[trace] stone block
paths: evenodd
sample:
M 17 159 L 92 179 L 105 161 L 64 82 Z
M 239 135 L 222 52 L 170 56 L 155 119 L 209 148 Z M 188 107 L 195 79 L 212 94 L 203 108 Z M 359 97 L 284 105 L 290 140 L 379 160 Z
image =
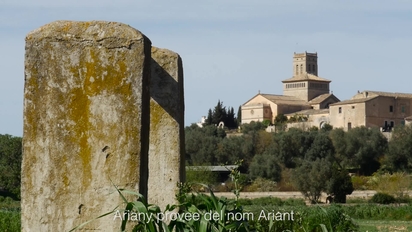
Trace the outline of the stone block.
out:
M 87 22 L 55 21 L 29 33 L 26 38 L 25 69 L 23 151 L 22 174 L 22 231 L 68 231 L 73 227 L 111 210 L 122 201 L 115 191 L 111 181 L 120 187 L 138 191 L 147 195 L 147 157 L 149 142 L 149 85 L 151 57 L 151 41 L 138 31 L 122 23 L 95 21 Z M 110 218 L 89 223 L 83 230 L 118 231 L 120 223 L 116 223 Z M 159 111 L 159 121 L 163 120 Z
M 177 191 L 177 182 L 183 182 L 185 177 L 184 142 L 184 108 L 183 73 L 182 60 L 178 54 L 168 50 L 152 47 L 152 56 L 150 90 L 151 99 L 150 102 L 150 132 L 149 161 L 148 202 L 159 205 L 163 211 L 167 204 L 172 204 L 177 203 L 175 195 Z

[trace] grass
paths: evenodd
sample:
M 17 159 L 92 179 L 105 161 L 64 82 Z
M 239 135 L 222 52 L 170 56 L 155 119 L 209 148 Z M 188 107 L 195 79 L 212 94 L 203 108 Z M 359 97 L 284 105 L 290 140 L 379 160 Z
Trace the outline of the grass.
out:
M 5 197 L 7 198 L 2 197 L 1 199 L 0 197 L 0 231 L 3 232 L 16 232 L 20 231 L 21 223 L 21 221 L 20 216 L 21 218 L 20 209 L 20 201 L 15 201 L 11 198 L 9 197 Z
M 19 211 L 10 211 L 0 210 L 0 231 L 3 232 L 16 232 L 20 231 L 21 224 L 20 221 L 20 215 L 21 215 Z
M 380 232 L 398 232 L 403 231 L 408 232 L 412 231 L 412 222 L 410 221 L 390 221 L 384 220 L 386 221 L 380 220 L 356 220 L 356 222 L 359 226 L 359 231 Z

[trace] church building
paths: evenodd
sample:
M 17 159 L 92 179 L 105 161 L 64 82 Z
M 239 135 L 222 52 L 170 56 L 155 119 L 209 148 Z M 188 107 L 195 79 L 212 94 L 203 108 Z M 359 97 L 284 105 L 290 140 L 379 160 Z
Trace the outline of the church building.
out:
M 317 53 L 306 53 L 294 53 L 293 62 L 293 76 L 282 81 L 283 85 L 283 95 L 267 94 L 259 93 L 253 97 L 241 106 L 242 114 L 242 123 L 249 123 L 252 121 L 258 121 L 269 120 L 272 124 L 277 115 L 282 114 L 289 116 L 304 113 L 308 116 L 313 115 L 315 119 L 317 115 L 323 115 L 328 114 L 329 105 L 341 101 L 330 92 L 330 86 L 331 81 L 318 76 L 318 58 Z M 316 127 L 321 125 L 324 121 L 315 122 Z

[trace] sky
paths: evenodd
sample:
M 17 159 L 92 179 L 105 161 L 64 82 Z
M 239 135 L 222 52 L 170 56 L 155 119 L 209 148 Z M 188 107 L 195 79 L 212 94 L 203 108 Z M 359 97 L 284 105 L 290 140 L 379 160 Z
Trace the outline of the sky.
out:
M 185 105 L 185 126 L 195 123 L 220 101 L 227 107 L 233 107 L 237 113 L 237 108 L 258 93 L 282 94 L 282 80 L 292 77 L 292 60 L 294 52 L 318 52 L 318 76 L 331 80 L 330 90 L 341 100 L 349 99 L 359 91 L 368 90 L 392 92 L 412 93 L 411 85 L 412 81 L 412 2 L 408 0 L 350 0 L 342 1 L 320 0 L 207 0 L 199 1 L 187 0 L 173 1 L 159 0 L 155 1 L 125 0 L 73 0 L 69 1 L 53 0 L 0 0 L 0 134 L 23 135 L 23 105 L 25 37 L 29 32 L 46 24 L 58 20 L 69 20 L 82 21 L 99 20 L 120 22 L 130 25 L 145 34 L 151 41 L 153 46 L 170 49 L 182 56 L 184 71 Z

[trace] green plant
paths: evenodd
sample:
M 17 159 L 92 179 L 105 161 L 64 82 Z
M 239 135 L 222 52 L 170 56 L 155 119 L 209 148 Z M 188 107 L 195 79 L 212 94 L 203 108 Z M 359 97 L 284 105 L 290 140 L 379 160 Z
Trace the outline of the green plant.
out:
M 18 211 L 2 211 L 4 210 L 0 211 L 0 231 L 15 232 L 19 232 L 21 228 L 20 212 Z
M 378 192 L 384 193 L 395 196 L 399 198 L 401 198 L 404 196 L 404 192 L 407 191 L 411 183 L 411 181 L 409 177 L 406 173 L 402 172 L 397 172 L 399 173 L 388 174 L 390 173 L 374 173 L 372 177 L 370 177 L 368 183 L 370 187 Z
M 190 184 L 192 189 L 193 187 L 195 191 L 199 191 L 204 188 L 203 187 L 204 184 L 205 185 L 209 188 L 213 185 L 217 183 L 218 176 L 207 168 L 208 167 L 196 166 L 195 169 L 193 168 L 186 171 L 186 183 Z M 202 185 L 198 185 L 201 183 Z
M 271 180 L 266 179 L 261 177 L 258 177 L 253 181 L 251 185 L 248 186 L 247 190 L 250 192 L 269 192 L 278 190 L 277 183 Z
M 384 193 L 377 193 L 371 198 L 371 202 L 375 203 L 384 204 L 388 204 L 395 203 L 396 201 L 395 197 L 394 197 L 391 195 Z

